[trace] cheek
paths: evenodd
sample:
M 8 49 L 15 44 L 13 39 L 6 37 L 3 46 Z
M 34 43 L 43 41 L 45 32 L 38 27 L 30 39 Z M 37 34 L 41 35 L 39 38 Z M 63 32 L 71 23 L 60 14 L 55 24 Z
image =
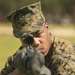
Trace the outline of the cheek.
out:
M 41 39 L 41 44 L 45 47 L 51 46 L 50 45 L 51 42 L 50 35 L 44 34 L 42 38 Z
M 45 44 L 50 45 L 51 41 L 50 35 L 49 31 L 45 29 L 44 32 L 44 34 L 43 32 L 41 36 L 42 38 L 42 42 Z
M 50 47 L 51 42 L 50 35 L 46 35 L 45 41 L 46 47 L 48 50 Z
M 50 35 L 47 31 L 45 34 L 45 43 L 48 45 L 50 45 L 51 42 Z
M 43 40 L 44 52 L 45 54 L 43 55 L 47 55 L 47 54 L 49 50 L 51 45 L 51 41 L 50 34 L 48 33 L 46 33 L 44 39 Z

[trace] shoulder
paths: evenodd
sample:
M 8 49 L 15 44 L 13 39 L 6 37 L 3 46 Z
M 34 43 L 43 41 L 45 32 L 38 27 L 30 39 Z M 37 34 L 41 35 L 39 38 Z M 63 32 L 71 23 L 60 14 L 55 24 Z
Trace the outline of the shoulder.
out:
M 75 73 L 75 45 L 68 41 L 63 39 L 57 38 L 55 38 L 54 43 L 54 53 L 52 57 L 51 57 L 53 61 L 52 65 L 54 66 L 52 66 L 54 71 L 55 68 L 55 71 L 53 72 L 54 74 L 56 70 L 56 74 L 58 72 L 60 73 L 58 74 L 67 75 L 74 75 Z
M 60 51 L 61 52 L 70 53 L 70 52 L 74 53 L 75 47 L 75 45 L 72 43 L 64 39 L 59 38 L 55 37 L 54 42 L 54 47 L 57 52 Z
M 18 50 L 12 55 L 8 57 L 7 62 L 6 62 L 4 67 L 1 71 L 1 74 L 3 75 L 7 75 L 14 70 L 15 70 L 15 65 L 13 63 L 14 56 L 19 52 L 17 51 L 21 51 L 23 47 L 24 46 L 20 46 Z

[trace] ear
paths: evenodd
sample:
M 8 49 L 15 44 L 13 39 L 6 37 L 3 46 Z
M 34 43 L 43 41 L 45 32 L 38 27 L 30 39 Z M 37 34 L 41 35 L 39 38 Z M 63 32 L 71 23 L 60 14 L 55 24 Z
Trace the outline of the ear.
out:
M 50 34 L 50 29 L 46 21 L 45 26 L 45 27 Z

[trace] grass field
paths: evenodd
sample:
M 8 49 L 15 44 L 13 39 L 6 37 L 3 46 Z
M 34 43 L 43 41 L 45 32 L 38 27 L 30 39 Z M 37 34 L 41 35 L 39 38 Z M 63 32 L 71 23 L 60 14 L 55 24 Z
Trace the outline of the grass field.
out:
M 10 55 L 14 54 L 14 52 L 16 52 L 17 50 L 20 47 L 21 43 L 19 39 L 15 38 L 12 33 L 12 28 L 10 24 L 6 25 L 5 23 L 4 25 L 3 24 L 0 24 L 0 71 L 4 67 L 4 65 L 7 59 Z M 75 44 L 75 27 L 70 25 L 70 26 L 56 26 L 56 25 L 54 25 L 52 26 L 52 25 L 50 27 L 52 32 L 53 31 L 52 33 L 54 33 L 56 36 L 66 39 L 67 40 L 71 41 L 73 43 Z M 2 26 L 3 25 L 3 26 Z
M 1 36 L 0 39 L 0 71 L 2 69 L 8 57 L 9 56 L 13 54 L 13 53 L 17 51 L 17 50 L 20 46 L 21 45 L 20 40 L 15 38 L 12 36 Z

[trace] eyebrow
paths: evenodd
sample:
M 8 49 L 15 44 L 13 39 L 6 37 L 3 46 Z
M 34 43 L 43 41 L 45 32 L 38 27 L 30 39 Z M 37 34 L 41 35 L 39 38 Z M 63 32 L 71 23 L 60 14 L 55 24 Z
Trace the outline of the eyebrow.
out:
M 30 34 L 33 34 L 34 35 L 40 32 L 40 30 L 37 31 Z

